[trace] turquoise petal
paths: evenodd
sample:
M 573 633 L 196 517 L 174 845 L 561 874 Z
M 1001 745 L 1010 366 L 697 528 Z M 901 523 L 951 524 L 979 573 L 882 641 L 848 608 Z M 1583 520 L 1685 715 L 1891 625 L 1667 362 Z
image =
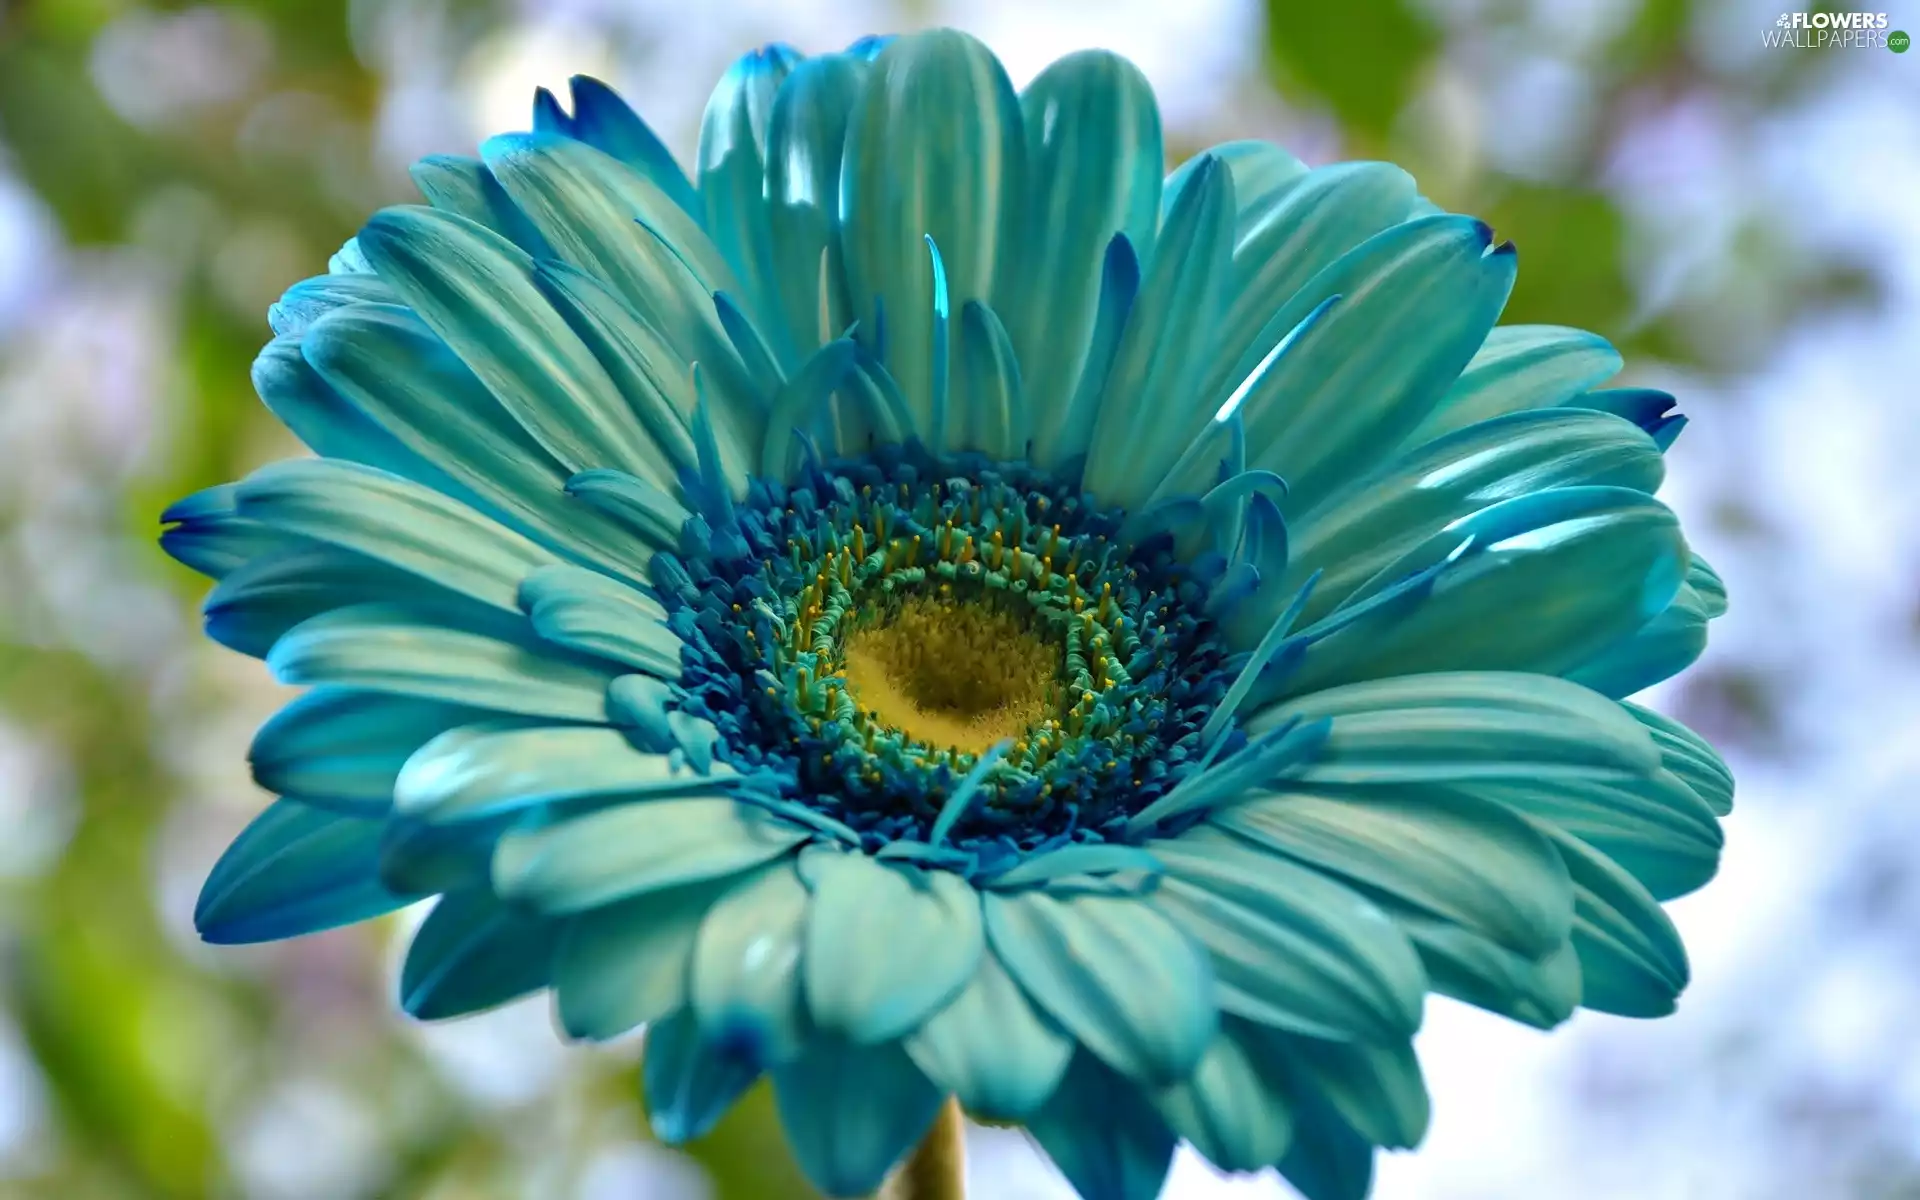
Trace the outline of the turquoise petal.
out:
M 423 486 L 358 464 L 325 459 L 284 461 L 261 468 L 241 483 L 237 496 L 239 514 L 269 526 L 360 554 L 498 610 L 518 613 L 519 582 L 530 573 L 555 561 L 550 553 L 528 539 Z
M 344 242 L 339 250 L 329 258 L 328 269 L 331 274 L 373 274 L 373 268 L 359 248 L 357 238 L 349 238 Z
M 685 211 L 697 219 L 703 210 L 693 187 L 665 144 L 616 92 L 601 81 L 585 75 L 575 75 L 569 81 L 574 114 L 561 131 L 609 155 L 646 177 Z
M 535 440 L 572 473 L 591 467 L 615 467 L 644 475 L 656 452 L 602 367 L 535 286 L 531 258 L 510 243 L 474 223 L 425 209 L 400 207 L 383 210 L 362 229 L 360 243 L 379 271 L 436 334 L 443 338 Z
M 704 1042 L 690 1013 L 684 1010 L 648 1027 L 645 1044 L 643 1079 L 652 1132 L 663 1144 L 679 1145 L 708 1133 L 759 1076 L 759 1069 Z
M 807 1029 L 800 970 L 809 897 L 790 860 L 771 865 L 733 889 L 706 913 L 695 940 L 691 962 L 690 1004 L 706 1040 L 763 1067 L 788 1061 L 798 1054 Z
M 381 816 L 392 808 L 394 783 L 406 759 L 427 742 L 449 729 L 486 719 L 491 715 L 465 706 L 330 688 L 316 688 L 295 699 L 269 719 L 254 736 L 248 755 L 254 779 L 264 790 L 296 796 L 316 805 L 365 816 Z
M 1408 612 L 1382 610 L 1312 642 L 1286 686 L 1298 692 L 1388 676 L 1452 670 L 1521 671 L 1558 675 L 1586 663 L 1611 644 L 1631 636 L 1671 602 L 1684 574 L 1688 551 L 1673 512 L 1644 493 L 1622 488 L 1559 488 L 1495 504 L 1440 531 L 1378 573 L 1347 601 L 1350 607 L 1384 587 L 1440 565 L 1458 554 Z
M 203 601 L 204 628 L 209 638 L 240 653 L 265 658 L 280 638 L 300 623 L 337 608 L 373 602 L 394 603 L 417 615 L 431 615 L 442 624 L 477 632 L 513 635 L 513 622 L 500 611 L 439 587 L 416 576 L 337 548 L 291 539 L 292 548 L 265 553 L 230 571 Z
M 1717 816 L 1723 817 L 1731 813 L 1734 791 L 1734 781 L 1731 771 L 1713 748 L 1697 734 L 1673 719 L 1636 704 L 1624 703 L 1620 706 L 1645 727 L 1655 743 L 1663 766 L 1691 787 Z
M 1140 263 L 1130 239 L 1124 233 L 1113 236 L 1103 258 L 1095 321 L 1091 341 L 1071 400 L 1055 415 L 1043 409 L 1036 409 L 1030 458 L 1037 467 L 1064 470 L 1083 460 L 1089 447 L 1113 361 L 1141 283 Z
M 1030 1003 L 993 953 L 982 953 L 972 979 L 950 1004 L 926 1020 L 904 1045 L 915 1062 L 938 1088 L 955 1096 L 967 1111 L 983 1117 L 1008 1121 L 1025 1118 L 1047 1100 L 1063 1076 L 1074 1050 L 1074 1041 Z
M 431 155 L 414 164 L 409 174 L 432 208 L 462 217 L 506 237 L 528 253 L 537 257 L 551 256 L 552 249 L 483 163 L 477 159 L 448 155 Z
M 1685 584 L 1695 592 L 1707 617 L 1712 620 L 1724 614 L 1728 606 L 1727 590 L 1718 573 L 1696 553 L 1691 558 Z
M 1147 498 L 1190 439 L 1211 413 L 1190 422 L 1196 390 L 1230 279 L 1234 209 L 1232 177 L 1224 165 L 1214 161 L 1198 168 L 1160 235 L 1108 372 L 1088 452 L 1083 485 L 1104 503 L 1130 508 Z
M 270 411 L 304 444 L 322 457 L 349 460 L 411 478 L 461 498 L 468 493 L 366 414 L 317 372 L 302 354 L 308 335 L 277 337 L 264 347 L 253 363 L 251 377 L 254 388 Z
M 1288 523 L 1293 558 L 1279 591 L 1296 592 L 1315 571 L 1322 573 L 1302 617 L 1316 621 L 1374 576 L 1447 526 L 1488 506 L 1551 488 L 1588 485 L 1627 488 L 1651 494 L 1664 478 L 1664 460 L 1650 438 L 1628 422 L 1594 411 L 1560 409 L 1511 414 L 1459 430 L 1401 455 L 1337 491 Z
M 1605 695 L 1618 698 L 1632 695 L 1680 673 L 1700 657 L 1706 648 L 1711 600 L 1698 594 L 1690 585 L 1683 585 L 1667 607 L 1635 632 L 1605 649 L 1593 658 L 1566 673 L 1568 678 Z
M 1248 466 L 1276 471 L 1292 485 L 1292 510 L 1299 511 L 1381 459 L 1438 401 L 1484 339 L 1505 302 L 1515 274 L 1511 248 L 1489 249 L 1489 227 L 1470 218 L 1445 216 L 1405 222 L 1372 237 L 1313 277 L 1272 317 L 1270 328 L 1290 331 L 1330 296 L 1343 297 L 1250 387 L 1241 406 L 1247 428 Z
M 1366 1140 L 1388 1148 L 1410 1148 L 1422 1141 L 1430 1120 L 1430 1101 L 1412 1043 L 1403 1040 L 1387 1044 L 1342 1042 L 1292 1036 L 1275 1031 L 1262 1031 L 1268 1053 L 1280 1059 L 1299 1087 L 1316 1092 L 1348 1126 Z
M 391 893 L 377 878 L 377 857 L 384 821 L 340 814 L 281 798 L 260 814 L 227 849 L 206 879 L 195 908 L 194 924 L 202 939 L 212 944 L 239 944 L 278 940 L 363 921 L 405 906 L 419 897 Z
M 1426 981 L 1419 959 L 1404 934 L 1372 904 L 1351 889 L 1289 859 L 1253 850 L 1239 842 L 1197 829 L 1178 839 L 1150 844 L 1171 871 L 1150 903 L 1212 952 L 1220 1008 L 1261 1023 L 1319 1036 L 1388 1039 L 1406 1036 L 1419 1027 Z
M 1280 147 L 1266 141 L 1242 140 L 1210 146 L 1182 164 L 1166 177 L 1161 200 L 1160 214 L 1162 221 L 1168 216 L 1202 160 L 1210 156 L 1226 164 L 1233 176 L 1236 201 L 1236 242 L 1245 239 L 1310 172 L 1306 165 Z
M 401 1005 L 407 1013 L 422 1021 L 452 1018 L 493 1008 L 548 986 L 556 931 L 552 924 L 505 907 L 484 888 L 443 895 L 414 935 L 406 954 L 400 984 Z
M 1333 720 L 1330 734 L 1316 759 L 1302 770 L 1300 779 L 1326 784 L 1432 783 L 1471 779 L 1583 778 L 1629 780 L 1643 778 L 1659 768 L 1661 762 L 1648 735 L 1616 705 L 1578 685 L 1527 673 L 1449 672 L 1377 680 L 1306 695 L 1256 713 L 1244 723 L 1251 736 L 1297 721 Z
M 389 816 L 379 852 L 379 876 L 388 889 L 426 894 L 485 889 L 489 885 L 491 858 L 499 836 L 513 823 L 513 817 L 459 825 L 436 825 L 397 814 Z
M 1189 1079 L 1153 1094 L 1153 1103 L 1174 1133 L 1190 1143 L 1218 1169 L 1233 1172 L 1259 1171 L 1282 1159 L 1293 1139 L 1293 1111 L 1280 1072 L 1264 1068 L 1256 1052 L 1251 1052 L 1242 1040 L 1262 1037 L 1255 1027 L 1235 1022 L 1224 1026 Z
M 704 225 L 739 280 L 746 285 L 755 312 L 772 312 L 772 261 L 769 233 L 766 159 L 771 116 L 782 82 L 802 59 L 800 53 L 785 45 L 771 44 L 737 59 L 713 91 L 703 115 L 697 154 L 698 186 L 704 209 Z
M 1163 158 L 1161 122 L 1151 87 L 1135 66 L 1111 52 L 1089 49 L 1058 60 L 1041 72 L 1020 96 L 1030 188 L 1020 262 L 999 281 L 997 307 L 1007 317 L 1019 368 L 1033 402 L 1036 424 L 1057 425 L 1080 377 L 1099 309 L 1102 255 L 1112 236 L 1123 233 L 1136 249 L 1150 254 L 1158 224 Z M 1010 453 L 1018 455 L 1024 443 L 1016 441 Z
M 1286 186 L 1267 201 L 1250 223 L 1244 217 L 1236 235 L 1229 299 L 1214 341 L 1213 359 L 1202 379 L 1200 415 L 1208 417 L 1216 410 L 1292 327 L 1275 324 L 1275 314 L 1319 273 L 1349 251 L 1408 217 L 1415 186 L 1408 173 L 1388 163 L 1353 162 L 1333 165 L 1288 178 Z
M 1580 1003 L 1580 963 L 1570 943 L 1563 943 L 1544 957 L 1525 957 L 1453 922 L 1383 896 L 1377 901 L 1417 947 L 1433 991 L 1537 1028 L 1549 1029 L 1566 1020 Z
M 1019 104 L 1003 69 L 982 43 L 957 31 L 939 30 L 901 37 L 880 53 L 849 123 L 841 183 L 842 233 L 849 290 L 864 343 L 870 345 L 884 319 L 883 362 L 899 387 L 916 434 L 932 448 L 951 444 L 955 429 L 933 427 L 935 394 L 933 268 L 924 243 L 930 236 L 944 260 L 951 308 L 973 300 L 991 301 L 998 274 L 1025 269 L 1016 257 L 1025 191 L 1025 157 Z M 911 174 L 901 174 L 902 163 L 913 163 Z
M 361 303 L 387 304 L 396 302 L 398 298 L 389 286 L 373 275 L 331 274 L 306 279 L 289 288 L 268 311 L 269 326 L 280 337 L 292 337 L 303 332 L 318 318 L 335 309 Z
M 852 339 L 834 339 L 810 354 L 791 378 L 784 381 L 774 394 L 767 421 L 766 437 L 761 449 L 760 472 L 764 478 L 787 481 L 796 478 L 797 436 L 820 425 L 820 419 L 830 417 L 830 400 L 847 380 L 857 358 L 858 346 Z
M 427 474 L 402 462 L 395 470 L 460 498 L 473 496 L 477 505 L 545 546 L 574 559 L 644 577 L 648 554 L 617 526 L 567 500 L 564 489 L 570 473 L 542 448 L 464 365 L 410 310 L 389 306 L 363 306 L 339 311 L 317 323 L 302 343 L 307 362 L 356 409 L 433 473 Z M 671 480 L 674 463 L 656 450 L 649 450 L 647 470 Z M 453 484 L 451 490 L 436 483 L 443 476 Z
M 802 1057 L 772 1072 L 777 1111 L 796 1160 L 812 1184 L 828 1197 L 865 1197 L 877 1189 L 893 1166 L 907 1154 L 931 1124 L 944 1098 L 915 1066 L 898 1043 L 859 1047 L 823 1037 L 814 1039 Z
M 865 62 L 843 54 L 808 59 L 794 66 L 775 94 L 767 126 L 766 196 L 769 279 L 768 315 L 782 318 L 784 337 L 778 339 L 800 356 L 833 339 L 854 322 L 853 312 L 840 262 L 838 211 L 840 169 L 849 118 L 869 72 Z M 841 444 L 843 453 L 859 448 L 853 444 Z
M 285 546 L 286 537 L 236 513 L 237 484 L 227 483 L 204 489 L 178 501 L 163 512 L 160 521 L 170 527 L 161 532 L 160 547 L 182 564 L 203 575 L 217 580 L 254 557 Z
M 806 831 L 765 816 L 761 810 L 719 796 L 660 799 L 606 809 L 544 827 L 515 830 L 502 838 L 493 858 L 493 882 L 500 895 L 550 913 L 576 912 L 635 895 L 734 873 L 777 857 L 808 838 Z
M 1437 801 L 1420 792 L 1373 789 L 1354 797 L 1294 792 L 1260 798 L 1213 813 L 1213 823 L 1253 843 L 1369 889 L 1378 890 L 1479 933 L 1524 956 L 1544 955 L 1565 940 L 1574 915 L 1573 889 L 1553 846 L 1525 819 L 1493 803 L 1456 795 Z
M 1028 995 L 1083 1044 L 1121 1073 L 1144 1082 L 1171 1083 L 1190 1074 L 1217 1030 L 1214 980 L 1208 956 L 1194 940 L 1146 905 L 1132 899 L 1087 895 L 1061 900 L 1037 891 L 1006 895 L 991 892 L 984 897 L 986 928 L 994 953 Z
M 677 500 L 642 480 L 616 471 L 596 470 L 581 473 L 570 478 L 567 484 L 568 495 L 611 517 L 643 540 L 662 547 L 673 545 L 692 513 Z
M 954 997 L 973 975 L 985 944 L 979 895 L 964 879 L 951 873 L 877 863 L 863 854 L 823 856 L 810 879 L 814 895 L 808 918 L 804 972 L 809 1009 L 816 1025 L 860 1045 L 900 1038 Z
M 447 627 L 386 605 L 366 604 L 333 610 L 301 623 L 276 643 L 266 662 L 276 679 L 285 684 L 336 684 L 380 693 L 465 704 L 505 713 L 573 721 L 606 723 L 605 687 L 620 669 L 556 651 L 538 651 L 519 643 Z
M 1582 1007 L 1623 1016 L 1651 1018 L 1673 1013 L 1677 998 L 1689 981 L 1690 971 L 1685 949 L 1673 924 L 1649 892 L 1609 858 L 1569 835 L 1547 828 L 1572 877 L 1576 902 L 1572 944 L 1581 964 Z
M 1433 412 L 1406 438 L 1406 445 L 1416 445 L 1448 432 L 1507 413 L 1562 404 L 1613 376 L 1624 365 L 1620 355 L 1605 338 L 1583 330 L 1550 326 L 1517 325 L 1496 327 Z
M 686 1006 L 693 955 L 701 922 L 738 880 L 729 876 L 662 889 L 580 913 L 563 923 L 554 956 L 553 979 L 559 1022 L 569 1037 L 605 1041 L 639 1025 L 664 1019 Z
M 607 576 L 569 565 L 554 565 L 534 571 L 519 584 L 519 600 L 541 638 L 568 649 L 633 666 L 637 670 L 667 680 L 676 680 L 680 677 L 682 642 L 666 625 L 666 611 L 652 598 Z
M 1132 1081 L 1118 1076 L 1090 1054 L 1078 1053 L 1053 1098 L 1028 1121 L 1028 1130 L 1083 1200 L 1153 1200 L 1160 1196 L 1178 1139 Z
M 961 444 L 999 461 L 1024 457 L 1031 439 L 1032 417 L 1018 359 L 1010 335 L 993 310 L 981 302 L 969 301 L 962 309 L 959 340 L 959 407 L 966 420 Z
M 1662 901 L 1696 890 L 1713 878 L 1725 839 L 1714 813 L 1695 792 L 1670 771 L 1664 770 L 1632 783 L 1563 779 L 1549 783 L 1520 780 L 1472 785 L 1473 792 L 1571 834 L 1616 862 Z
M 1373 1179 L 1374 1146 L 1345 1123 L 1317 1096 L 1305 1094 L 1296 1097 L 1295 1135 L 1291 1149 L 1278 1165 L 1280 1173 L 1306 1200 L 1368 1200 Z
M 611 797 L 645 799 L 715 793 L 718 779 L 734 776 L 731 767 L 716 763 L 709 774 L 675 763 L 669 755 L 642 753 L 618 730 L 588 726 L 506 728 L 490 724 L 455 728 L 420 747 L 399 773 L 393 799 L 398 812 L 439 823 L 479 820 L 557 801 Z

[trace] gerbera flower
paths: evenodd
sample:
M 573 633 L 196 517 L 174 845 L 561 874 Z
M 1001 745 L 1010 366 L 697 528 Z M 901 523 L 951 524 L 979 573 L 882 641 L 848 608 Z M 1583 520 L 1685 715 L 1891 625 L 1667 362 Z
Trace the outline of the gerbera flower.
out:
M 709 103 L 693 180 L 606 86 L 575 79 L 570 110 L 542 91 L 532 131 L 415 168 L 429 206 L 389 208 L 276 306 L 254 377 L 265 403 L 320 457 L 277 463 L 171 508 L 168 550 L 219 581 L 205 605 L 208 634 L 309 690 L 259 731 L 254 776 L 279 797 L 213 869 L 196 920 L 219 943 L 287 938 L 438 897 L 405 958 L 401 1003 L 419 1018 L 454 1017 L 550 988 L 569 1036 L 602 1039 L 648 1025 L 644 1072 L 655 1130 L 669 1142 L 699 1136 L 764 1072 L 800 1165 L 831 1196 L 871 1192 L 953 1097 L 975 1115 L 1022 1123 L 1085 1197 L 1153 1197 L 1181 1138 L 1227 1171 L 1277 1167 L 1314 1200 L 1364 1195 L 1374 1149 L 1418 1143 L 1429 1107 L 1411 1042 L 1429 989 L 1545 1028 L 1580 1006 L 1638 1017 L 1668 1013 L 1688 976 L 1684 950 L 1659 905 L 1713 875 L 1733 785 L 1718 757 L 1686 728 L 1620 699 L 1690 663 L 1725 597 L 1654 492 L 1680 420 L 1662 392 L 1596 389 L 1621 366 L 1606 341 L 1575 329 L 1497 326 L 1517 260 L 1480 220 L 1440 211 L 1383 162 L 1310 169 L 1268 144 L 1221 145 L 1166 177 L 1155 99 L 1135 68 L 1105 52 L 1066 57 L 1019 95 L 982 44 L 940 31 L 810 59 L 778 46 L 742 58 Z

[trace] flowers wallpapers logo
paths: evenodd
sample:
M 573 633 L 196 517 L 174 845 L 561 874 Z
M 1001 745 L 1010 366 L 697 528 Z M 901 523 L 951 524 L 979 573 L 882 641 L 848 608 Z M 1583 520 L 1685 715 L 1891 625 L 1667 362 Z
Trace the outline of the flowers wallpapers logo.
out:
M 1727 598 L 1656 493 L 1683 418 L 1666 392 L 1608 385 L 1622 361 L 1606 340 L 1573 328 L 1497 324 L 1523 255 L 1475 217 L 1442 211 L 1389 163 L 1308 167 L 1267 143 L 1226 143 L 1167 174 L 1155 97 L 1131 64 L 1101 51 L 1061 59 L 1019 94 L 980 42 L 942 30 L 806 57 L 778 45 L 742 57 L 711 97 L 691 177 L 620 97 L 590 78 L 535 100 L 532 128 L 414 169 L 426 205 L 387 209 L 275 306 L 253 379 L 264 402 L 312 451 L 169 508 L 165 548 L 212 579 L 206 632 L 305 691 L 258 732 L 252 772 L 276 796 L 205 881 L 195 924 L 212 943 L 289 938 L 433 900 L 403 966 L 400 1004 L 422 1020 L 455 1017 L 547 989 L 567 1036 L 603 1040 L 643 1026 L 652 1126 L 668 1142 L 698 1137 L 765 1074 L 799 1165 L 828 1196 L 871 1194 L 952 1109 L 1023 1126 L 1087 1200 L 1157 1196 L 1178 1141 L 1230 1172 L 1275 1167 L 1312 1200 L 1366 1196 L 1376 1148 L 1418 1145 L 1430 1112 L 1412 1041 L 1430 991 L 1545 1029 L 1583 1008 L 1641 1018 L 1670 1013 L 1689 976 L 1685 950 L 1661 906 L 1714 876 L 1733 778 L 1701 737 L 1627 698 L 1691 664 Z

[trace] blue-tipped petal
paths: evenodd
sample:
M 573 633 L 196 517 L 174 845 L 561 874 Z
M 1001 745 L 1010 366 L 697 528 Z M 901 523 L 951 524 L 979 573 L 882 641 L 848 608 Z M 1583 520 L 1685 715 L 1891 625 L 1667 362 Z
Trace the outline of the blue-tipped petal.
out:
M 1131 899 L 1089 895 L 1060 900 L 1038 891 L 1008 895 L 988 893 L 983 904 L 992 949 L 1029 996 L 1078 1040 L 1119 1072 L 1141 1081 L 1166 1083 L 1185 1077 L 1197 1063 L 1217 1028 L 1213 976 L 1208 958 L 1195 941 L 1149 907 Z
M 1030 1133 L 1083 1200 L 1153 1200 L 1161 1194 L 1178 1139 L 1132 1081 L 1121 1077 L 1085 1051 L 1076 1055 L 1066 1075 L 1049 1102 L 1027 1122 Z
M 406 572 L 341 549 L 289 537 L 293 547 L 266 553 L 249 560 L 224 576 L 203 602 L 204 630 L 212 640 L 249 656 L 264 658 L 287 631 L 314 617 L 344 606 L 382 602 L 404 605 L 410 613 L 429 616 L 450 627 L 513 636 L 515 623 L 498 610 Z
M 771 44 L 739 58 L 715 88 L 703 115 L 697 158 L 697 181 L 707 230 L 747 291 L 755 313 L 771 309 L 773 297 L 766 166 L 769 126 L 777 92 L 803 56 L 787 45 Z
M 194 913 L 195 928 L 207 943 L 238 944 L 278 940 L 361 921 L 401 908 L 419 897 L 390 892 L 378 879 L 378 852 L 384 821 L 332 812 L 282 798 L 262 812 L 226 850 L 204 883 Z
M 985 946 L 979 895 L 967 881 L 952 873 L 883 865 L 861 854 L 823 856 L 811 880 L 814 896 L 808 919 L 804 973 L 809 1007 L 816 1025 L 856 1043 L 869 1044 L 902 1037 L 955 996 L 972 976 Z
M 884 304 L 886 339 L 882 360 L 898 384 L 918 437 L 937 445 L 946 431 L 933 429 L 934 361 L 933 265 L 924 242 L 930 237 L 943 255 L 951 306 L 992 299 L 997 275 L 1028 267 L 1015 261 L 1025 192 L 1025 153 L 1019 104 L 1003 70 L 983 44 L 951 29 L 900 37 L 879 54 L 848 126 L 841 194 L 846 271 L 863 342 L 872 336 Z M 911 189 L 901 189 L 903 162 L 915 163 Z
M 649 801 L 603 810 L 545 827 L 515 830 L 501 839 L 493 860 L 494 887 L 503 897 L 552 913 L 577 912 L 632 896 L 742 871 L 779 856 L 807 838 L 805 830 L 765 817 L 761 811 L 723 797 L 693 797 Z
M 796 1160 L 813 1185 L 831 1198 L 865 1197 L 879 1187 L 892 1167 L 909 1152 L 932 1122 L 943 1098 L 896 1042 L 869 1047 L 850 1045 L 829 1037 L 817 1037 L 802 1057 L 772 1072 L 778 1113 Z
M 1059 410 L 1036 409 L 1030 458 L 1039 467 L 1062 470 L 1084 459 L 1091 442 L 1114 359 L 1141 285 L 1141 264 L 1133 243 L 1125 233 L 1118 233 L 1108 242 L 1102 265 L 1095 318 L 1090 344 L 1069 402 Z
M 853 323 L 854 315 L 841 268 L 838 213 L 840 170 L 849 117 L 868 75 L 866 62 L 843 54 L 805 60 L 793 67 L 775 94 L 767 128 L 766 182 L 770 295 L 765 306 L 770 320 L 784 325 L 782 342 L 798 357 L 827 342 Z M 843 443 L 842 451 L 857 449 Z
M 643 1080 L 652 1131 L 662 1143 L 676 1146 L 707 1134 L 760 1075 L 759 1069 L 705 1042 L 690 1012 L 682 1011 L 648 1027 L 643 1063 Z
M 781 861 L 735 887 L 708 911 L 696 936 L 690 968 L 689 1001 L 706 1041 L 741 1059 L 765 1067 L 790 1061 L 801 1049 L 807 1029 L 800 968 L 810 896 L 790 861 Z
M 393 805 L 394 783 L 407 759 L 423 745 L 450 729 L 491 718 L 492 714 L 466 706 L 319 687 L 295 699 L 266 722 L 254 737 L 248 755 L 255 781 L 268 792 L 300 796 L 309 803 L 365 816 L 383 816 Z
M 702 215 L 701 204 L 691 183 L 659 136 L 607 84 L 586 75 L 574 75 L 569 82 L 574 111 L 562 131 L 613 157 L 644 176 L 696 220 Z
M 1064 1076 L 1075 1044 L 1053 1021 L 1035 1009 L 993 953 L 983 953 L 971 981 L 948 1005 L 927 1020 L 905 1043 L 908 1053 L 937 1087 L 956 1096 L 967 1112 L 1000 1120 L 1021 1120 L 1044 1103 Z
M 557 651 L 538 651 L 520 643 L 451 628 L 386 605 L 368 604 L 335 609 L 297 625 L 276 643 L 266 662 L 276 678 L 286 684 L 333 684 L 386 694 L 459 703 L 509 714 L 599 723 L 607 721 L 606 686 L 622 670 Z
M 506 237 L 528 253 L 537 257 L 550 256 L 554 251 L 481 160 L 451 155 L 431 155 L 414 164 L 409 175 L 433 208 L 462 217 Z
M 1256 140 L 1241 140 L 1208 147 L 1171 172 L 1165 180 L 1160 215 L 1164 222 L 1203 159 L 1210 156 L 1226 164 L 1233 176 L 1236 201 L 1236 241 L 1243 240 L 1264 221 L 1268 213 L 1311 173 L 1307 165 L 1273 143 Z
M 1163 156 L 1160 116 L 1149 84 L 1133 64 L 1107 51 L 1088 50 L 1065 57 L 1043 70 L 1020 96 L 1031 189 L 1019 263 L 998 285 L 996 306 L 1005 317 L 1038 425 L 1058 425 L 1078 380 L 1099 312 L 1102 252 L 1115 233 L 1124 234 L 1136 250 L 1150 253 L 1158 224 Z
M 736 883 L 735 877 L 721 877 L 663 889 L 577 914 L 563 923 L 554 954 L 553 979 L 559 1022 L 569 1037 L 596 1040 L 614 1038 L 641 1024 L 662 1020 L 688 1004 L 692 957 L 702 920 Z
M 1384 458 L 1401 436 L 1426 416 L 1484 339 L 1504 304 L 1514 278 L 1514 254 L 1490 249 L 1491 233 L 1486 225 L 1466 217 L 1435 217 L 1402 223 L 1372 237 L 1314 276 L 1270 320 L 1272 329 L 1289 330 L 1332 295 L 1343 298 L 1267 371 L 1241 404 L 1247 429 L 1249 466 L 1274 470 L 1292 485 L 1291 510 L 1302 511 L 1324 494 Z
M 236 507 L 238 484 L 228 483 L 198 491 L 169 507 L 160 518 L 168 526 L 159 537 L 162 549 L 180 563 L 206 576 L 217 580 L 253 558 L 285 545 L 286 537 L 254 521 L 239 516 Z
M 490 1009 L 544 988 L 549 982 L 556 930 L 553 924 L 506 907 L 483 888 L 443 895 L 414 935 L 407 952 L 400 982 L 401 1008 L 421 1021 L 445 1019 Z
M 1603 382 L 1621 369 L 1623 359 L 1607 340 L 1587 331 L 1560 327 L 1519 325 L 1496 327 L 1434 410 L 1405 440 L 1413 446 L 1448 432 L 1507 413 L 1559 405 Z

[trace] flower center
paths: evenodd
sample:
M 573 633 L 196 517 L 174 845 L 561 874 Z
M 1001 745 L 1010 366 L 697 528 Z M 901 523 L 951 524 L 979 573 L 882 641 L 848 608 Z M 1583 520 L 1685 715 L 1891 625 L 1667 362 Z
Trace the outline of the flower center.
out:
M 985 593 L 973 602 L 955 599 L 948 588 L 945 595 L 912 594 L 856 624 L 841 650 L 846 687 L 858 706 L 876 719 L 915 740 L 976 755 L 1001 741 L 1017 738 L 1035 725 L 1054 703 L 1064 650 L 1041 634 L 1008 605 L 989 603 Z

